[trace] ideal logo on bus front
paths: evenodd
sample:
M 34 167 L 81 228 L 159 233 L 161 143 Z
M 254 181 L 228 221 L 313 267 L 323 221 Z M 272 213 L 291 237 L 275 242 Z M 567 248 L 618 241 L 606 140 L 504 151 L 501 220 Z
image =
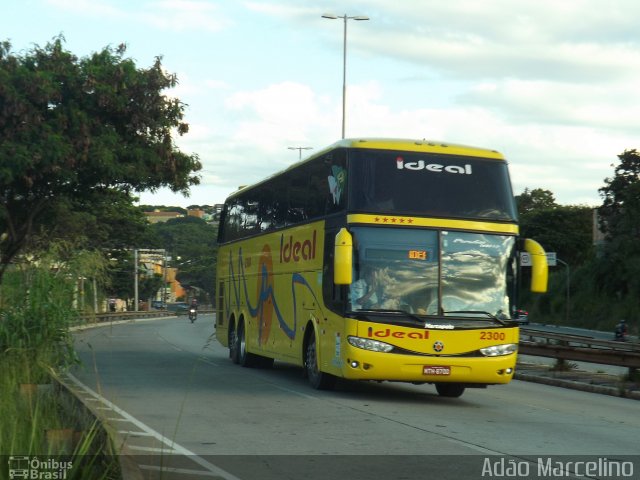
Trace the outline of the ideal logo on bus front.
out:
M 472 167 L 469 163 L 463 166 L 455 165 L 449 165 L 445 166 L 440 164 L 435 163 L 427 164 L 424 160 L 420 160 L 411 162 L 405 162 L 401 156 L 396 159 L 397 165 L 397 169 L 402 170 L 426 170 L 430 172 L 439 173 L 445 172 L 447 173 L 471 175 L 472 173 Z
M 406 339 L 404 338 L 412 339 L 425 340 L 429 339 L 429 333 L 427 330 L 421 331 L 404 332 L 400 331 L 392 331 L 391 329 L 387 328 L 379 330 L 375 330 L 371 327 L 368 327 L 367 334 L 369 338 L 387 338 Z
M 285 234 L 281 235 L 280 250 L 280 263 L 298 262 L 302 260 L 305 261 L 315 259 L 316 255 L 316 238 L 317 234 L 315 230 L 314 230 L 310 239 L 298 239 L 291 235 L 285 240 Z

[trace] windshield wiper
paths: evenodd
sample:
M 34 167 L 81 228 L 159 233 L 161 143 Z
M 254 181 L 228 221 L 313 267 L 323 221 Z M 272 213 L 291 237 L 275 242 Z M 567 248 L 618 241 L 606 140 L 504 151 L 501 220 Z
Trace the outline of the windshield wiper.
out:
M 418 323 L 423 324 L 425 323 L 424 319 L 423 319 L 416 315 L 412 313 L 408 312 L 404 310 L 394 309 L 360 309 L 352 312 L 355 313 L 380 314 L 392 314 L 403 315 L 413 320 Z
M 480 310 L 458 310 L 456 311 L 443 311 L 444 314 L 479 314 L 488 316 L 489 318 L 502 325 L 508 325 L 503 320 L 499 318 L 495 315 L 489 312 Z

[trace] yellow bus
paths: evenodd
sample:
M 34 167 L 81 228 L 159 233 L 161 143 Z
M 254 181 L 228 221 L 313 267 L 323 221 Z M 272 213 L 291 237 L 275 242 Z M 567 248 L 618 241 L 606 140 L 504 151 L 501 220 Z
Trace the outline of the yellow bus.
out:
M 547 267 L 545 252 L 536 241 L 519 238 L 516 208 L 505 158 L 496 151 L 458 145 L 398 139 L 344 139 L 268 179 L 233 193 L 226 201 L 220 219 L 216 304 L 216 335 L 234 362 L 246 366 L 272 366 L 275 360 L 300 365 L 313 388 L 332 389 L 337 379 L 433 383 L 441 396 L 459 397 L 466 388 L 508 383 L 513 378 L 520 334 L 516 320 L 521 251 L 530 253 L 532 291 L 546 291 Z

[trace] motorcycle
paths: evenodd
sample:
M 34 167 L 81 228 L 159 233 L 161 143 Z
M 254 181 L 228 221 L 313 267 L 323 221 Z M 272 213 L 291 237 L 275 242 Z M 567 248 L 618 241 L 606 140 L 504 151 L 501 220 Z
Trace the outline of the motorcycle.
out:
M 615 327 L 614 334 L 614 340 L 619 341 L 626 341 L 627 332 L 627 328 L 626 324 L 624 320 L 623 320 Z
M 197 318 L 197 309 L 194 307 L 190 307 L 188 317 L 192 324 Z

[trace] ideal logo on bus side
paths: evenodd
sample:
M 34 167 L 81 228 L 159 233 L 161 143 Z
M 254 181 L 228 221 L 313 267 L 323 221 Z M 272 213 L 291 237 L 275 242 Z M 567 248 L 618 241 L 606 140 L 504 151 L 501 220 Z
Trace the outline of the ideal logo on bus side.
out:
M 429 333 L 427 330 L 421 331 L 404 332 L 402 331 L 393 331 L 389 328 L 385 328 L 380 330 L 375 330 L 371 327 L 368 327 L 367 334 L 369 338 L 390 338 L 402 339 L 406 338 L 411 339 L 425 339 L 425 340 L 429 339 Z
M 311 237 L 305 239 L 297 238 L 290 234 L 287 239 L 284 234 L 281 235 L 280 248 L 280 263 L 285 263 L 312 260 L 316 258 L 316 230 L 314 230 Z
M 397 169 L 402 170 L 426 170 L 430 172 L 439 173 L 445 172 L 448 173 L 470 175 L 472 174 L 472 167 L 469 163 L 463 166 L 455 165 L 447 165 L 447 166 L 435 163 L 428 164 L 424 160 L 420 160 L 406 163 L 402 157 L 398 157 L 396 161 L 397 163 Z

